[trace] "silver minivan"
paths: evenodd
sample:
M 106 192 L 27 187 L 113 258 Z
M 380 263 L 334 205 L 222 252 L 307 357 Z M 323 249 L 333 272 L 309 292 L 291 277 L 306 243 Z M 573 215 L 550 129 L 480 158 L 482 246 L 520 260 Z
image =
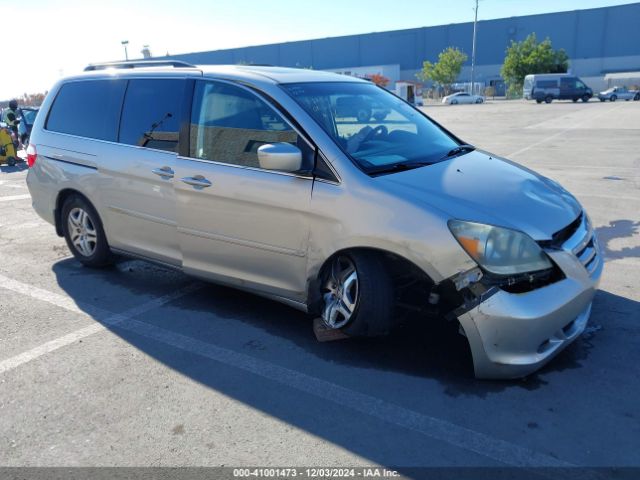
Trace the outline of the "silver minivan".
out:
M 107 266 L 116 254 L 150 260 L 204 279 L 256 292 L 322 318 L 328 329 L 338 329 L 350 336 L 374 336 L 389 333 L 405 310 L 420 311 L 426 319 L 458 322 L 470 345 L 477 378 L 514 378 L 532 373 L 573 341 L 585 328 L 604 263 L 588 216 L 576 199 L 555 182 L 507 160 L 476 150 L 408 103 L 367 81 L 325 72 L 257 66 L 193 66 L 177 62 L 92 65 L 82 74 L 61 80 L 49 93 L 33 128 L 28 153 L 28 183 L 35 210 L 63 236 L 76 259 L 89 267 Z M 335 107 L 355 101 L 386 112 L 384 118 L 354 116 Z

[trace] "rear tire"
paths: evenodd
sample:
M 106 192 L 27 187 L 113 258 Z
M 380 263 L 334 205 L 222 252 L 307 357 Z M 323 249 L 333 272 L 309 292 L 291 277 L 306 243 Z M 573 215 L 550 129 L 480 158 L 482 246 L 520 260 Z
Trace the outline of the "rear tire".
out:
M 541 99 L 536 99 L 536 103 L 538 104 L 542 104 L 543 102 L 543 100 Z
M 640 93 L 639 93 L 635 95 L 633 100 L 636 101 L 640 101 Z
M 612 95 L 610 98 L 611 103 L 612 102 L 615 102 L 617 100 L 617 96 L 616 95 Z
M 96 268 L 104 267 L 113 263 L 113 257 L 107 242 L 102 223 L 98 214 L 92 205 L 83 197 L 79 195 L 73 195 L 66 199 L 62 208 L 61 219 L 63 233 L 68 247 L 76 259 L 87 267 Z
M 337 255 L 328 266 L 322 280 L 323 288 L 322 292 L 323 300 L 322 317 L 328 328 L 339 329 L 349 336 L 378 336 L 387 334 L 391 330 L 393 314 L 394 298 L 393 284 L 389 273 L 381 257 L 371 252 L 354 251 Z

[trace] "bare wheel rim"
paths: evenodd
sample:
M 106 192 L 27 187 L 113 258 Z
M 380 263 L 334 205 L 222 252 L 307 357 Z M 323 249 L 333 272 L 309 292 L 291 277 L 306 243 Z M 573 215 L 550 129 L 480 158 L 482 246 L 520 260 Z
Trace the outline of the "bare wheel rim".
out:
M 97 246 L 97 232 L 94 224 L 91 218 L 87 212 L 81 208 L 77 207 L 69 211 L 68 222 L 69 235 L 72 243 L 78 252 L 85 257 L 89 257 L 94 254 Z
M 324 307 L 322 313 L 322 317 L 326 325 L 333 329 L 338 329 L 346 325 L 351 319 L 355 311 L 359 297 L 359 285 L 357 272 L 354 264 L 347 256 L 340 256 L 333 261 L 330 272 L 323 288 Z

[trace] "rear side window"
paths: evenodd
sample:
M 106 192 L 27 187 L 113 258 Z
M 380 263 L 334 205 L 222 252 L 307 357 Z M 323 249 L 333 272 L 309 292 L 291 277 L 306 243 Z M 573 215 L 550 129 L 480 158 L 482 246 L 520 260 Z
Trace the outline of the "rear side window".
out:
M 50 112 L 45 128 L 52 131 L 103 140 L 116 141 L 118 124 L 126 84 L 126 80 L 96 80 L 72 82 L 64 84 L 56 97 Z
M 549 88 L 557 88 L 558 85 L 557 80 L 538 80 L 536 83 L 536 87 L 544 89 Z
M 123 108 L 119 139 L 120 143 L 155 149 L 177 152 L 180 121 L 180 108 L 184 94 L 185 80 L 179 79 L 135 79 L 129 81 Z

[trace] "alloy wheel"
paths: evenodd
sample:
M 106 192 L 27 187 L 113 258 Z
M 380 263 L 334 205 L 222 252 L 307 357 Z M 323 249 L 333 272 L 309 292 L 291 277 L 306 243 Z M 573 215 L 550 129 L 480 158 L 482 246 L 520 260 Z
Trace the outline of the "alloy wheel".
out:
M 330 272 L 324 286 L 323 294 L 324 302 L 322 317 L 325 323 L 329 328 L 336 329 L 341 328 L 347 324 L 351 319 L 355 311 L 359 297 L 359 285 L 357 272 L 354 264 L 347 256 L 340 256 L 333 261 Z
M 81 208 L 75 207 L 69 212 L 68 219 L 68 223 L 69 235 L 72 243 L 79 253 L 85 257 L 89 257 L 94 254 L 97 246 L 97 232 L 95 226 L 88 213 Z

